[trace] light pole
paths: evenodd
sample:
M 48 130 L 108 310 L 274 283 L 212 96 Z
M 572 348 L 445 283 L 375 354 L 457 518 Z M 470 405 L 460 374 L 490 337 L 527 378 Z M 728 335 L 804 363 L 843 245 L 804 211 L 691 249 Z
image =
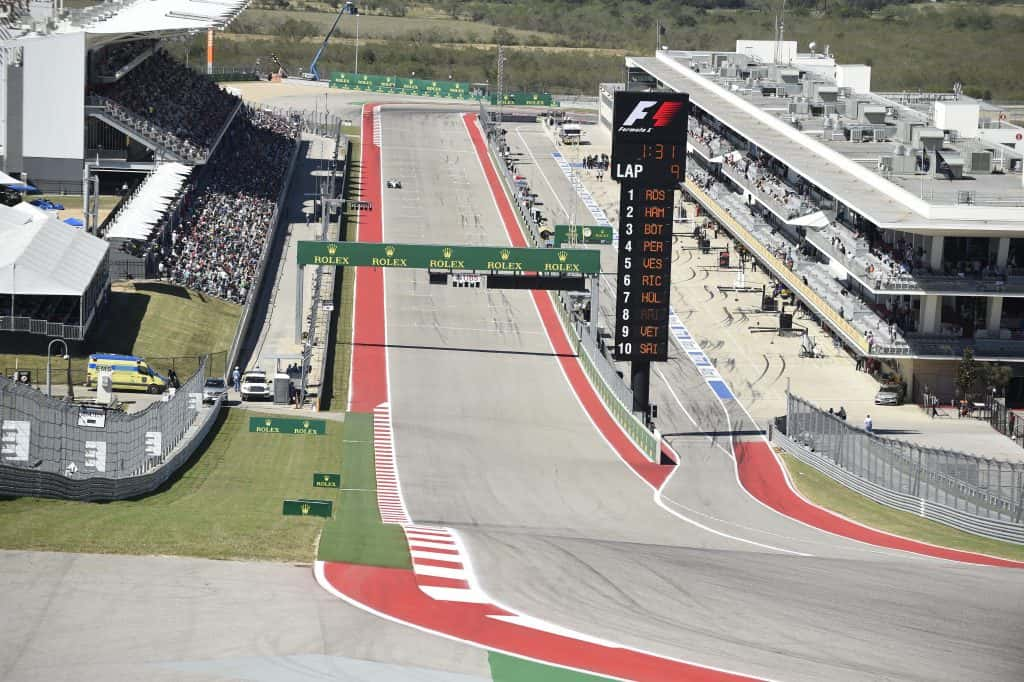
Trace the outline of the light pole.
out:
M 354 73 L 358 76 L 359 56 L 359 16 L 358 10 L 355 10 L 355 19 L 356 23 L 355 28 L 355 56 Z
M 51 359 L 52 347 L 54 343 L 61 343 L 64 348 L 64 352 L 63 356 L 68 362 L 68 373 L 70 378 L 70 355 L 66 341 L 60 338 L 55 338 L 50 341 L 47 348 L 47 370 L 46 374 L 47 386 L 47 397 L 52 396 L 51 383 Z M 70 380 L 69 382 L 69 390 L 70 388 Z

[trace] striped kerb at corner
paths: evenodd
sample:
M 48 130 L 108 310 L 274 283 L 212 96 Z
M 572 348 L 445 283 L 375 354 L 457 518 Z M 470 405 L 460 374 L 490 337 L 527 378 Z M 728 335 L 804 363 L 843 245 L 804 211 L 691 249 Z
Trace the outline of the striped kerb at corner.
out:
M 407 524 L 403 526 L 406 535 L 418 587 L 434 600 L 481 604 L 491 604 L 490 598 L 476 587 L 464 559 L 461 543 L 453 532 L 448 528 Z
M 376 477 L 378 507 L 383 523 L 408 524 L 410 520 L 401 495 L 394 451 L 393 430 L 389 403 L 382 403 L 373 410 L 373 437 Z

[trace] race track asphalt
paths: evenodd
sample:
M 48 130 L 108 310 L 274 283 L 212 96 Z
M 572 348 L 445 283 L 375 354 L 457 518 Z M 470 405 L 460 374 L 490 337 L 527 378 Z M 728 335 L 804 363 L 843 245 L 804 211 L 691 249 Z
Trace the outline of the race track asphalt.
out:
M 247 680 L 262 682 L 293 682 L 340 679 L 353 682 L 467 682 L 491 679 L 486 652 L 407 628 L 341 603 L 313 583 L 310 567 L 275 563 L 219 561 L 173 557 L 143 557 L 0 551 L 0 681 L 84 682 L 118 680 L 178 681 Z
M 727 441 L 694 436 L 675 442 L 683 460 L 663 490 L 664 505 L 685 519 L 656 504 L 652 489 L 625 467 L 591 424 L 564 377 L 528 292 L 429 285 L 425 271 L 388 270 L 385 275 L 387 353 L 397 458 L 406 503 L 414 522 L 455 527 L 464 538 L 482 586 L 499 602 L 527 614 L 621 644 L 754 675 L 791 680 L 917 679 L 1006 680 L 1024 677 L 1024 572 L 960 564 L 865 545 L 802 525 L 766 508 L 739 487 Z M 383 189 L 384 242 L 509 244 L 462 117 L 397 105 L 383 108 L 382 177 L 402 179 L 402 190 Z M 748 428 L 741 410 L 733 408 L 728 420 L 692 364 L 675 362 L 660 368 L 693 422 L 677 426 L 694 432 Z

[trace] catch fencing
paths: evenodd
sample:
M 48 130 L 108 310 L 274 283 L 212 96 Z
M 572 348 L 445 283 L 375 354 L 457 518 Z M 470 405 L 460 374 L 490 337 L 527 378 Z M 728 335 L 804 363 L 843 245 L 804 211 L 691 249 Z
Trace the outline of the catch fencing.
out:
M 609 411 L 644 454 L 653 461 L 658 461 L 660 456 L 660 440 L 631 409 L 632 403 L 632 392 L 609 360 L 584 328 L 584 324 L 570 296 L 560 293 L 553 301 L 574 352 L 577 356 L 586 375 Z M 546 241 L 540 237 L 541 229 L 517 188 L 514 175 L 502 161 L 501 147 L 503 143 L 499 128 L 493 122 L 486 107 L 481 103 L 479 120 L 483 127 L 496 168 L 505 185 L 522 222 L 527 228 L 526 234 L 533 247 L 545 247 Z M 592 324 L 596 324 L 599 310 L 591 309 Z
M 130 413 L 68 402 L 47 396 L 42 392 L 0 377 L 0 494 L 92 500 L 119 499 L 149 492 L 165 481 L 188 459 L 211 425 L 220 407 L 219 402 L 210 408 L 203 407 L 201 396 L 209 362 L 203 358 L 197 371 L 177 390 L 139 412 Z
M 1024 463 L 983 458 L 943 449 L 925 447 L 868 433 L 794 395 L 788 395 L 787 417 L 776 422 L 772 438 L 807 463 L 846 485 L 882 503 L 969 531 L 1016 542 L 1024 542 Z

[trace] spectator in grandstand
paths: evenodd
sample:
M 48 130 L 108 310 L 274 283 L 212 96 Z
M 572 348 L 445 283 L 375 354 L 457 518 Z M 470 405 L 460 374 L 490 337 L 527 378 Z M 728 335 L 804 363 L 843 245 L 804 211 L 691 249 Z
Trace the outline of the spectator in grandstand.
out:
M 244 303 L 254 283 L 283 179 L 294 143 L 295 124 L 273 115 L 246 109 L 234 121 L 207 167 L 201 185 L 187 198 L 181 221 L 162 246 L 160 256 L 171 281 L 234 303 Z
M 238 105 L 239 99 L 224 90 L 212 80 L 173 59 L 162 49 L 150 56 L 115 83 L 95 86 L 94 93 L 105 97 L 180 139 L 200 148 L 208 148 L 215 140 L 232 110 Z

